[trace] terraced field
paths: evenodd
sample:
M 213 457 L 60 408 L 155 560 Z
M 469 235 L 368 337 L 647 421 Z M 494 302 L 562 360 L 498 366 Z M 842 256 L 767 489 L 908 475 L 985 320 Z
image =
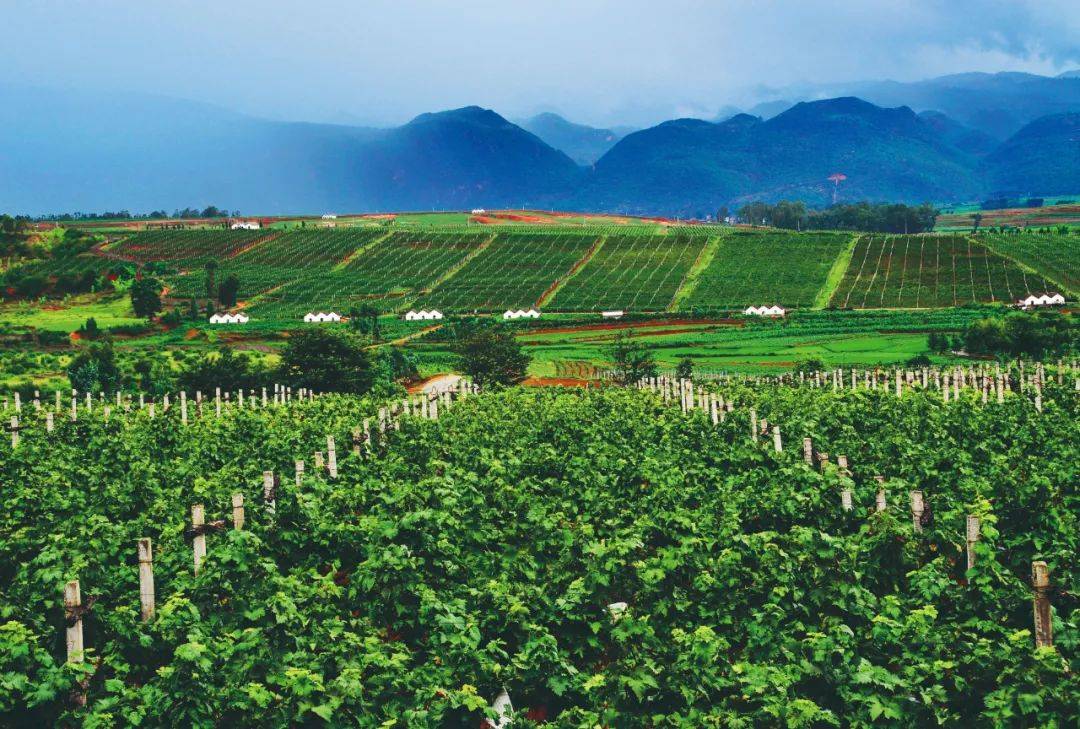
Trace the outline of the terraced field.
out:
M 812 233 L 795 236 L 789 233 L 744 234 L 723 236 L 708 266 L 698 275 L 695 287 L 684 303 L 686 307 L 717 308 L 739 308 L 752 305 L 779 304 L 788 307 L 810 306 L 826 282 L 837 258 L 851 243 L 852 233 Z
M 1065 289 L 1062 293 L 1076 295 L 1080 294 L 1080 236 L 1074 232 L 1070 234 L 1053 233 L 994 234 L 978 237 L 991 249 L 1037 271 L 1051 281 Z
M 497 311 L 508 308 L 529 308 L 537 304 L 545 292 L 584 258 L 596 241 L 596 237 L 572 232 L 503 233 L 491 240 L 490 244 L 451 277 L 416 302 L 418 306 L 456 311 L 486 310 Z
M 169 261 L 181 266 L 200 266 L 211 260 L 230 258 L 254 243 L 278 235 L 273 231 L 261 230 L 198 229 L 194 230 L 158 230 L 135 233 L 109 248 L 108 253 L 116 256 L 144 262 L 153 261 Z
M 858 241 L 844 277 L 832 298 L 831 303 L 842 308 L 909 308 L 955 306 L 969 303 L 1010 302 L 1029 293 L 1041 293 L 1053 287 L 1040 276 L 1030 274 L 1011 260 L 999 255 L 967 236 L 890 236 L 868 235 Z
M 615 234 L 606 236 L 592 257 L 554 296 L 550 306 L 558 310 L 579 311 L 620 309 L 639 311 L 661 311 L 668 307 L 708 239 L 709 235 L 681 233 L 662 235 L 635 235 Z

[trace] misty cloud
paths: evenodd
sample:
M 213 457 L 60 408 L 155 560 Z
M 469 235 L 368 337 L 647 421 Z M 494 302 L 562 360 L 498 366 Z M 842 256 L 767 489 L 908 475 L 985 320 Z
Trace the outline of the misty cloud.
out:
M 881 0 L 798 2 L 735 0 L 716 2 L 609 0 L 518 3 L 380 0 L 293 3 L 276 0 L 194 1 L 170 4 L 106 0 L 87 4 L 53 0 L 17 0 L 5 7 L 6 40 L 0 82 L 83 88 L 109 93 L 140 91 L 203 100 L 254 115 L 278 118 L 377 124 L 398 123 L 424 111 L 479 103 L 514 118 L 553 108 L 578 121 L 599 124 L 646 124 L 686 113 L 705 116 L 730 103 L 745 106 L 800 86 L 882 78 L 910 80 L 957 72 L 1010 70 L 1055 73 L 1080 65 L 1080 5 L 1062 0 L 989 1 Z

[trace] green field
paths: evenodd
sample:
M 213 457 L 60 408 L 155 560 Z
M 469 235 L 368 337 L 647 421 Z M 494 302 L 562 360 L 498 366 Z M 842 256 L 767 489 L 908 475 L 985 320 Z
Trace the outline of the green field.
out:
M 692 294 L 684 302 L 689 307 L 732 309 L 754 305 L 779 304 L 788 308 L 812 306 L 826 281 L 836 259 L 849 245 L 853 235 L 844 233 L 810 233 L 793 236 L 787 232 L 744 235 L 730 235 L 722 238 L 709 266 L 701 273 Z
M 980 235 L 978 239 L 995 252 L 1012 259 L 1044 276 L 1050 283 L 1060 288 L 1062 293 L 1074 299 L 1080 291 L 1080 235 L 1068 235 L 1037 233 L 1001 234 Z
M 832 304 L 842 308 L 918 308 L 955 306 L 973 303 L 1011 303 L 1029 293 L 1041 293 L 1049 290 L 1049 284 L 1038 274 L 1026 271 L 1010 259 L 996 254 L 977 240 L 966 236 L 892 236 L 866 235 L 857 242 L 847 271 L 832 298 Z
M 591 258 L 555 295 L 551 303 L 552 307 L 559 310 L 584 311 L 609 310 L 662 311 L 668 308 L 690 269 L 708 239 L 705 235 L 674 233 L 663 235 L 646 235 L 613 233 L 606 236 Z

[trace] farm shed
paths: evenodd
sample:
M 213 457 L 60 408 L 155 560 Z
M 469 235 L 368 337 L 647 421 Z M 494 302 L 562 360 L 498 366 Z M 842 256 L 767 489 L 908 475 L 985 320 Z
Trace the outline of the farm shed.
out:
M 626 313 L 622 310 L 613 310 L 609 311 L 601 311 L 602 318 L 609 319 L 615 319 L 620 318 Z
M 746 315 L 750 315 L 776 317 L 782 317 L 786 315 L 786 309 L 777 305 L 768 306 L 764 305 L 759 307 L 752 306 L 745 309 L 743 313 Z
M 251 230 L 256 230 L 260 229 L 260 223 L 257 221 L 236 221 L 231 224 L 231 229 L 236 230 L 242 229 Z
M 1064 296 L 1056 292 L 1051 292 L 1038 295 L 1032 294 L 1018 301 L 1016 305 L 1021 308 L 1026 309 L 1041 306 L 1048 306 L 1061 305 L 1065 303 Z
M 333 322 L 341 322 L 341 316 L 335 312 L 323 313 L 322 312 L 314 313 L 309 313 L 302 318 L 306 322 L 312 323 Z
M 442 313 L 437 310 L 419 310 L 421 311 L 410 310 L 404 317 L 406 321 L 417 321 L 440 320 L 444 318 Z
M 248 323 L 249 317 L 244 314 L 235 314 L 225 313 L 223 314 L 215 314 L 210 316 L 209 323 L 214 324 Z

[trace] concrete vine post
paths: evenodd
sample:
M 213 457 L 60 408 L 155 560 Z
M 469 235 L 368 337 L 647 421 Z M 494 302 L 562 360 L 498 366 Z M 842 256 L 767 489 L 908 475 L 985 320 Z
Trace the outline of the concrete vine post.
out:
M 139 567 L 139 579 L 141 618 L 143 622 L 149 621 L 153 616 L 155 609 L 155 589 L 152 556 L 152 544 L 150 538 L 140 538 L 137 543 L 137 547 Z
M 925 509 L 924 496 L 922 490 L 914 490 L 910 492 L 910 500 L 914 531 L 917 533 L 922 532 L 922 517 Z
M 803 457 L 806 464 L 812 466 L 813 464 L 813 456 L 812 439 L 808 437 L 803 439 Z
M 776 453 L 781 453 L 783 449 L 782 447 L 782 443 L 780 427 L 775 424 L 772 429 L 773 441 L 774 449 Z
M 242 530 L 245 523 L 245 517 L 244 498 L 243 493 L 233 493 L 231 498 L 233 527 L 237 530 Z
M 205 536 L 200 528 L 204 526 L 205 522 L 204 506 L 201 504 L 194 504 L 191 508 L 191 519 L 194 532 L 193 541 L 193 554 L 194 572 L 197 575 L 207 553 Z
M 263 471 L 263 494 L 266 511 L 272 516 L 276 513 L 275 479 L 273 471 Z
M 295 484 L 298 491 L 302 484 L 305 465 L 304 460 L 295 460 Z
M 83 611 L 79 581 L 73 580 L 66 583 L 64 589 L 64 605 L 66 629 L 66 659 L 68 664 L 81 664 L 84 660 L 84 643 L 82 615 Z M 72 693 L 71 699 L 73 704 L 80 707 L 86 704 L 85 688 Z
M 975 546 L 979 540 L 980 534 L 980 518 L 971 514 L 966 517 L 966 530 L 967 564 L 967 570 L 971 570 L 975 564 Z
M 885 477 L 882 475 L 875 475 L 875 480 L 878 484 L 878 488 L 876 493 L 875 502 L 876 511 L 881 512 L 885 511 L 887 507 L 886 495 L 884 487 Z

